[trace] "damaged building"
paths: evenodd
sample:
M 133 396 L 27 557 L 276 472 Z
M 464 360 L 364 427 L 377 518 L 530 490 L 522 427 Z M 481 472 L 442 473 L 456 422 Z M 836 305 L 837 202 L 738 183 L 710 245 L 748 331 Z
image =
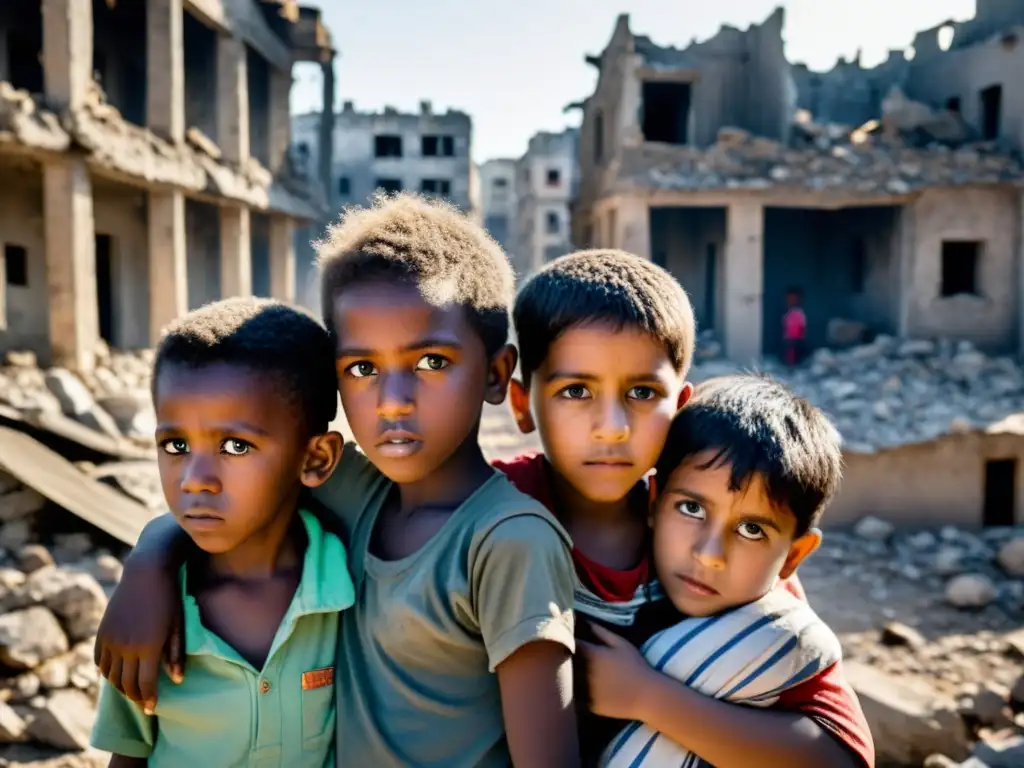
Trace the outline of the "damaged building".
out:
M 918 36 L 914 61 L 895 58 L 855 80 L 849 65 L 817 77 L 787 62 L 783 42 L 784 12 L 780 7 L 761 24 L 742 30 L 725 26 L 713 37 L 681 49 L 665 47 L 631 31 L 628 16 L 620 16 L 605 51 L 586 60 L 600 71 L 595 92 L 584 101 L 580 140 L 581 185 L 573 221 L 575 241 L 581 246 L 620 247 L 648 257 L 675 273 L 690 294 L 701 330 L 715 335 L 729 358 L 744 362 L 779 352 L 786 291 L 802 288 L 810 347 L 863 341 L 877 335 L 963 339 L 993 352 L 1017 351 L 1021 344 L 1021 167 L 1016 158 L 1024 123 L 1010 83 L 1024 72 L 1016 28 L 1022 4 L 979 0 L 979 18 L 953 27 L 952 43 L 942 52 L 937 29 Z
M 516 182 L 516 237 L 517 271 L 520 276 L 528 275 L 550 261 L 573 250 L 571 226 L 570 204 L 576 193 L 579 179 L 576 158 L 578 154 L 578 129 L 570 128 L 557 133 L 541 131 L 530 138 L 526 153 L 517 161 Z
M 46 362 L 90 370 L 100 338 L 116 348 L 151 346 L 166 323 L 189 309 L 223 296 L 254 293 L 292 299 L 295 292 L 294 229 L 325 215 L 321 183 L 296 172 L 289 158 L 289 98 L 295 61 L 322 63 L 333 96 L 331 39 L 316 10 L 301 8 L 292 0 L 8 0 L 0 5 L 0 259 L 0 349 L 32 349 Z

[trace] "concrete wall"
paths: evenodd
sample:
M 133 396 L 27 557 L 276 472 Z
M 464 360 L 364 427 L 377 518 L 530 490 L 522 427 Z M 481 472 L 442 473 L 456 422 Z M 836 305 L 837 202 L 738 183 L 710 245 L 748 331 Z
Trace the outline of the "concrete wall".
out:
M 527 151 L 517 163 L 515 181 L 517 208 L 515 229 L 517 235 L 515 248 L 518 274 L 528 274 L 550 260 L 573 250 L 573 238 L 570 207 L 578 181 L 578 130 L 568 129 L 560 133 L 540 132 L 530 139 Z M 557 183 L 548 183 L 548 172 L 557 172 Z M 549 223 L 557 223 L 557 227 L 549 227 Z
M 149 346 L 148 319 L 149 296 L 148 289 L 148 227 L 145 193 L 123 186 L 105 185 L 94 187 L 93 203 L 96 235 L 108 235 L 111 239 L 111 292 L 113 316 L 112 338 L 108 341 L 117 348 L 143 348 Z
M 907 446 L 874 454 L 846 454 L 843 480 L 838 496 L 826 512 L 823 521 L 826 526 L 848 524 L 867 514 L 883 517 L 898 525 L 954 525 L 981 526 L 983 519 L 985 461 L 1014 458 L 1018 460 L 1015 499 L 1015 518 L 1018 525 L 1024 521 L 1024 436 L 968 434 L 948 436 L 929 443 Z
M 14 167 L 10 165 L 0 165 L 0 244 L 21 246 L 27 250 L 27 286 L 0 286 L 6 293 L 6 327 L 0 334 L 0 352 L 28 348 L 43 357 L 49 351 L 48 305 L 41 174 L 37 167 Z
M 218 141 L 217 126 L 217 84 L 216 77 L 210 74 L 216 72 L 217 64 L 217 48 L 216 33 L 200 23 L 190 13 L 184 13 L 184 46 L 186 110 L 186 125 L 196 127 L 214 142 Z
M 375 191 L 377 179 L 400 179 L 405 190 L 419 192 L 423 179 L 444 179 L 450 181 L 451 193 L 447 198 L 466 212 L 471 208 L 470 192 L 472 123 L 469 115 L 459 112 L 434 113 L 425 109 L 419 114 L 406 114 L 395 111 L 376 113 L 359 112 L 349 103 L 336 115 L 333 152 L 332 209 L 337 210 L 345 205 L 365 203 Z M 303 115 L 292 119 L 292 147 L 306 147 L 310 168 L 316 168 L 319 160 L 317 150 L 319 115 Z M 423 157 L 420 138 L 425 135 L 450 136 L 454 137 L 454 157 Z M 378 135 L 400 135 L 402 139 L 402 158 L 375 158 L 374 139 Z M 342 196 L 339 192 L 339 181 L 342 177 L 348 179 L 349 194 Z
M 253 214 L 251 218 L 252 287 L 253 296 L 271 297 L 270 250 L 270 217 L 260 214 Z
M 1018 240 L 1020 229 L 1020 212 L 1015 190 L 946 189 L 926 191 L 904 212 L 914 236 L 904 247 L 910 250 L 902 256 L 907 260 L 907 298 L 905 334 L 910 336 L 966 339 L 993 351 L 1016 349 L 1017 331 Z M 976 240 L 982 243 L 977 279 L 979 295 L 941 296 L 941 249 L 943 240 Z
M 516 185 L 516 161 L 512 159 L 492 159 L 481 164 L 478 171 L 480 190 L 482 222 L 484 226 L 506 251 L 518 273 L 520 266 L 516 260 L 515 221 L 517 212 Z
M 220 223 L 218 209 L 214 206 L 190 200 L 186 202 L 186 238 L 188 245 L 187 263 L 189 308 L 193 309 L 220 298 Z
M 724 252 L 726 235 L 726 210 L 722 208 L 653 208 L 650 213 L 652 260 L 670 271 L 686 290 L 694 309 L 699 331 L 716 327 L 722 281 L 720 277 L 720 260 Z
M 102 86 L 109 102 L 119 110 L 125 119 L 138 125 L 146 125 L 147 82 L 146 61 L 146 2 L 118 3 L 112 7 L 104 0 L 93 0 L 94 58 L 94 70 L 99 73 Z

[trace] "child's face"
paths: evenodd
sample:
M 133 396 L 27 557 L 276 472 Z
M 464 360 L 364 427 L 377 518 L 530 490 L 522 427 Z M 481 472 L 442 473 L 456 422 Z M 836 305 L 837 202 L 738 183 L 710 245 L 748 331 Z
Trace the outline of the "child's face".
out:
M 615 329 L 599 322 L 567 330 L 552 343 L 543 364 L 532 375 L 528 394 L 517 382 L 512 387 L 512 403 L 522 431 L 539 430 L 545 453 L 552 466 L 584 499 L 607 503 L 621 501 L 657 461 L 673 415 L 693 390 L 676 371 L 663 344 L 638 328 Z
M 441 308 L 426 302 L 414 285 L 379 282 L 352 285 L 339 294 L 334 303 L 334 323 L 340 343 L 336 361 L 342 405 L 354 436 L 372 463 L 392 481 L 404 484 L 420 481 L 432 474 L 469 441 L 475 443 L 483 402 L 502 403 L 515 361 L 514 352 L 509 346 L 489 360 L 482 339 L 469 323 L 462 307 Z
M 706 466 L 715 457 L 712 452 L 689 457 L 667 478 L 658 478 L 660 495 L 652 511 L 654 558 L 659 580 L 677 609 L 690 616 L 706 616 L 757 600 L 768 592 L 779 578 L 787 578 L 820 543 L 820 533 L 815 529 L 799 538 L 795 537 L 796 517 L 787 511 L 777 509 L 770 502 L 762 479 L 755 475 L 744 488 L 733 492 L 729 486 L 731 468 L 729 464 Z
M 279 382 L 239 366 L 216 364 L 195 370 L 169 364 L 160 371 L 156 394 L 158 461 L 163 492 L 177 520 L 200 548 L 214 555 L 234 550 L 246 541 L 288 524 L 302 484 L 317 485 L 331 473 L 340 451 L 340 437 L 336 433 L 305 439 L 293 408 L 281 407 L 281 390 Z

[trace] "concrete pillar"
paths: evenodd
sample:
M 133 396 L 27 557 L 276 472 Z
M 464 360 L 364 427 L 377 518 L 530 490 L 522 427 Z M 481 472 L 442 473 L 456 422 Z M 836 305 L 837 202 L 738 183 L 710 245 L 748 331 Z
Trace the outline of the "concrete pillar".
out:
M 651 259 L 650 212 L 646 200 L 634 197 L 623 197 L 618 200 L 614 220 L 617 230 L 614 235 L 617 246 L 613 246 L 647 259 Z
M 168 324 L 188 311 L 188 285 L 184 195 L 178 191 L 162 192 L 150 192 L 148 209 L 149 293 L 149 340 L 154 346 L 159 340 L 161 331 Z
M 270 100 L 269 104 L 270 120 L 270 170 L 275 174 L 279 173 L 284 164 L 290 143 L 290 92 L 292 85 L 292 76 L 290 71 L 281 71 L 271 67 L 270 74 Z
M 271 297 L 290 303 L 296 302 L 296 259 L 294 241 L 294 229 L 293 220 L 287 217 L 274 215 L 270 220 L 270 271 Z
M 55 103 L 71 110 L 78 110 L 84 105 L 92 79 L 93 59 L 93 33 L 92 0 L 43 0 L 42 6 L 43 26 L 43 65 L 46 96 Z
M 237 208 L 224 206 L 220 210 L 221 254 L 221 296 L 225 298 L 235 296 L 252 296 L 251 214 L 248 208 Z
M 759 202 L 743 201 L 730 204 L 727 209 L 726 240 L 722 274 L 724 282 L 722 315 L 724 322 L 723 344 L 726 356 L 736 362 L 749 363 L 759 359 L 762 350 L 763 316 L 763 248 L 764 208 Z
M 99 336 L 95 255 L 95 237 L 91 181 L 84 160 L 66 156 L 43 165 L 44 201 L 45 255 L 48 290 L 49 328 L 52 362 L 78 371 L 91 370 L 94 364 L 95 347 Z
M 182 143 L 185 131 L 185 77 L 183 32 L 184 16 L 182 0 L 147 0 L 147 124 L 151 130 L 175 143 Z
M 319 164 L 319 172 L 327 201 L 333 200 L 333 139 L 335 116 L 335 77 L 332 57 L 329 61 L 322 63 L 323 81 L 323 98 L 320 125 L 319 148 L 318 152 Z
M 225 160 L 232 163 L 242 163 L 250 157 L 249 99 L 247 69 L 247 51 L 245 43 L 237 38 L 223 35 L 218 37 L 217 58 L 217 123 L 218 143 Z

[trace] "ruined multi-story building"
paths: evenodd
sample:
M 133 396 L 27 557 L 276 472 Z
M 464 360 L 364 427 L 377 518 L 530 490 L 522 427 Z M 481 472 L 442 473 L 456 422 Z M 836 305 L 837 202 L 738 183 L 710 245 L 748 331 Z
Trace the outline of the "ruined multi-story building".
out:
M 509 256 L 518 272 L 520 271 L 515 254 L 514 242 L 517 211 L 517 204 L 515 187 L 516 173 L 516 160 L 505 158 L 487 160 L 479 166 L 480 202 L 482 224 L 492 237 L 499 243 Z
M 577 158 L 579 134 L 575 128 L 569 128 L 559 133 L 541 132 L 530 138 L 526 153 L 517 161 L 516 180 L 516 192 L 517 204 L 515 250 L 517 258 L 517 272 L 523 275 L 535 270 L 548 261 L 573 250 L 570 207 L 579 183 Z
M 447 199 L 464 211 L 471 211 L 471 154 L 472 120 L 466 113 L 453 110 L 435 114 L 429 101 L 422 101 L 418 114 L 404 113 L 388 106 L 381 112 L 359 112 L 351 101 L 345 101 L 342 110 L 335 115 L 332 146 L 331 189 L 331 206 L 335 211 L 345 205 L 365 203 L 378 189 L 387 192 L 414 191 Z M 307 158 L 312 167 L 319 166 L 318 140 L 322 117 L 318 112 L 293 117 L 292 142 L 296 156 Z
M 954 35 L 943 53 L 938 28 L 918 35 L 913 61 L 895 55 L 875 71 L 848 65 L 821 76 L 791 66 L 784 53 L 782 9 L 746 31 L 725 26 L 712 38 L 681 49 L 660 46 L 630 30 L 628 16 L 620 16 L 606 50 L 586 60 L 600 71 L 596 91 L 584 102 L 580 142 L 581 187 L 573 221 L 577 244 L 620 247 L 644 255 L 669 268 L 689 291 L 701 328 L 714 330 L 728 356 L 744 362 L 778 350 L 786 290 L 802 288 L 811 346 L 825 345 L 842 320 L 866 333 L 961 339 L 995 350 L 1015 350 L 1023 343 L 1021 167 L 1011 155 L 1024 134 L 1024 105 L 1011 85 L 1024 76 L 1024 43 L 1019 39 L 1024 3 L 979 0 L 976 20 L 951 26 Z M 798 112 L 798 103 L 818 115 Z
M 125 348 L 150 346 L 166 323 L 190 308 L 222 296 L 255 292 L 289 299 L 294 293 L 293 228 L 324 214 L 320 187 L 294 174 L 288 161 L 291 72 L 295 61 L 316 61 L 330 73 L 334 51 L 318 11 L 299 7 L 291 0 L 7 0 L 0 5 L 0 243 L 4 249 L 0 279 L 0 349 L 32 349 L 46 361 L 86 370 L 92 366 L 98 338 Z

